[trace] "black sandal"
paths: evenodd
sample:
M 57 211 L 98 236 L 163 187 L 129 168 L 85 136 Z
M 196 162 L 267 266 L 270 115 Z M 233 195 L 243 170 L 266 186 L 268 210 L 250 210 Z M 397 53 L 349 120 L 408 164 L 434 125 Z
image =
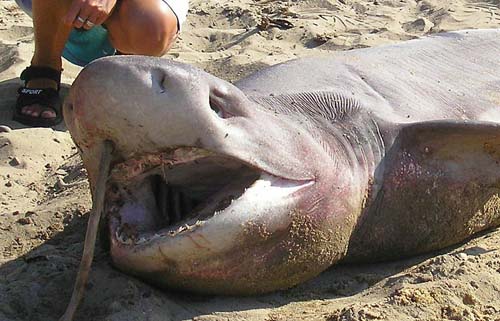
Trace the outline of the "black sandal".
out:
M 18 89 L 18 97 L 16 103 L 15 111 L 13 119 L 25 125 L 36 127 L 50 127 L 59 124 L 62 120 L 62 110 L 61 112 L 62 103 L 59 94 L 61 74 L 62 72 L 48 67 L 29 66 L 21 74 L 20 79 L 24 81 L 24 86 Z M 27 83 L 32 79 L 46 78 L 55 81 L 57 84 L 57 90 L 52 88 L 27 88 Z M 22 113 L 22 109 L 26 106 L 32 105 L 37 104 L 44 107 L 37 117 Z M 45 118 L 41 116 L 43 112 L 47 110 L 53 110 L 57 117 L 49 118 Z

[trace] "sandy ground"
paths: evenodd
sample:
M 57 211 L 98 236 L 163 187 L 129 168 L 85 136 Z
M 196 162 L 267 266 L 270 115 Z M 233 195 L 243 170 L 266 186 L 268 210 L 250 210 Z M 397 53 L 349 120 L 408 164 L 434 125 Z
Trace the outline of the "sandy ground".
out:
M 205 296 L 159 290 L 114 270 L 105 251 L 98 249 L 85 299 L 77 315 L 77 320 L 263 320 L 267 321 L 288 320 L 477 320 L 500 321 L 500 230 L 493 230 L 454 248 L 406 260 L 380 264 L 336 266 L 310 281 L 290 290 L 263 296 L 239 298 L 235 297 Z M 87 216 L 91 204 L 85 172 L 69 135 L 62 126 L 56 129 L 26 129 L 10 120 L 20 73 L 30 59 L 33 48 L 33 32 L 30 19 L 20 11 L 12 0 L 0 0 L 0 125 L 8 125 L 14 130 L 0 135 L 0 320 L 55 320 L 62 314 L 69 299 L 81 253 Z M 358 1 L 349 0 L 257 1 L 242 0 L 206 1 L 194 0 L 181 37 L 166 58 L 194 64 L 222 78 L 234 81 L 262 67 L 297 57 L 403 41 L 431 33 L 469 28 L 500 28 L 500 0 L 427 0 L 392 1 L 386 0 Z M 66 63 L 63 83 L 69 86 L 80 69 Z

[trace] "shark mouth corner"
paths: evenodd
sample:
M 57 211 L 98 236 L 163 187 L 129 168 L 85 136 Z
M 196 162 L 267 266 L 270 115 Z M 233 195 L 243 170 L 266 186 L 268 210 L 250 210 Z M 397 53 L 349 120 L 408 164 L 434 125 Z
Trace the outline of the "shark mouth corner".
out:
M 139 245 L 160 237 L 173 237 L 191 232 L 204 224 L 212 218 L 244 212 L 249 217 L 267 206 L 273 206 L 274 201 L 296 196 L 298 191 L 313 184 L 314 180 L 300 181 L 291 180 L 275 176 L 234 158 L 198 148 L 188 147 L 181 147 L 161 153 L 144 155 L 132 158 L 113 166 L 107 185 L 105 211 L 108 216 L 113 239 L 121 245 Z

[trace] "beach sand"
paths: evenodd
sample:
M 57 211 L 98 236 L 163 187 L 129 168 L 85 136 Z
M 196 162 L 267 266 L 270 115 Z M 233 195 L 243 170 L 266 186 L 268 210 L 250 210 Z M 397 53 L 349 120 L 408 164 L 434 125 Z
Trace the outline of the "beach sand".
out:
M 265 321 L 292 320 L 477 320 L 500 321 L 500 230 L 492 230 L 462 244 L 439 252 L 404 260 L 377 264 L 335 266 L 310 281 L 289 290 L 261 296 L 242 297 L 205 296 L 161 290 L 114 270 L 105 251 L 98 248 L 84 299 L 75 320 L 202 320 L 206 321 L 261 320 Z M 80 259 L 88 214 L 91 204 L 85 172 L 69 134 L 61 124 L 56 130 L 26 128 L 10 120 L 19 82 L 18 76 L 30 60 L 33 49 L 33 31 L 30 18 L 21 12 L 12 0 L 1 0 L 0 5 L 0 125 L 9 125 L 12 131 L 0 135 L 0 320 L 56 320 L 63 312 L 69 300 Z M 241 0 L 219 1 L 196 1 L 191 2 L 189 17 L 176 44 L 165 58 L 197 65 L 207 71 L 227 80 L 234 81 L 266 66 L 302 56 L 323 55 L 335 50 L 346 50 L 399 42 L 443 31 L 471 28 L 500 28 L 500 0 L 354 1 L 350 0 L 256 1 Z M 66 90 L 81 68 L 64 63 L 63 81 Z

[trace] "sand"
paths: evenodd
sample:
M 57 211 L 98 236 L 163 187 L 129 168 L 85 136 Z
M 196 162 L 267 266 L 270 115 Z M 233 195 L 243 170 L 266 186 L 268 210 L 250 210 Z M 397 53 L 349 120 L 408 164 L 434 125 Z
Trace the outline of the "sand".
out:
M 289 290 L 262 296 L 240 298 L 236 297 L 204 296 L 159 290 L 113 269 L 105 250 L 98 249 L 85 299 L 77 314 L 76 320 L 266 320 L 322 320 L 329 321 L 352 320 L 500 320 L 500 230 L 492 230 L 465 243 L 439 252 L 404 260 L 378 264 L 336 266 L 310 281 Z M 12 0 L 1 0 L 0 5 L 0 125 L 9 125 L 12 131 L 0 135 L 0 320 L 56 320 L 62 314 L 69 299 L 81 253 L 88 211 L 91 205 L 85 171 L 69 135 L 62 124 L 56 130 L 26 128 L 10 120 L 19 81 L 17 77 L 29 61 L 33 50 L 33 31 L 30 19 L 20 11 Z M 500 0 L 358 1 L 349 0 L 257 1 L 240 0 L 220 1 L 206 1 L 194 0 L 181 36 L 166 58 L 194 64 L 222 78 L 233 81 L 263 67 L 297 57 L 399 42 L 437 32 L 470 28 L 500 28 Z M 64 63 L 63 82 L 67 88 L 81 68 Z

